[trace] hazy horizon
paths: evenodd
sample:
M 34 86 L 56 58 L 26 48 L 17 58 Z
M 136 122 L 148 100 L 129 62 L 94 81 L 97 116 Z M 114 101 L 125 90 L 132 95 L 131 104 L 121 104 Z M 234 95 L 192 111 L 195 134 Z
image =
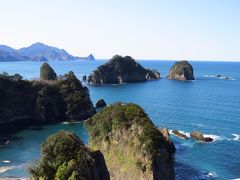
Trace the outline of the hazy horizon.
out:
M 195 61 L 240 61 L 240 26 L 239 22 L 240 18 L 240 1 L 234 0 L 214 0 L 210 1 L 206 0 L 197 1 L 181 0 L 170 1 L 156 0 L 147 2 L 142 0 L 124 1 L 104 0 L 100 1 L 94 0 L 90 1 L 78 0 L 65 1 L 63 0 L 42 1 L 30 0 L 19 1 L 15 0 L 4 1 L 0 0 L 1 4 L 0 9 L 0 19 L 1 23 L 0 36 L 0 44 L 8 45 L 14 48 L 19 48 L 28 46 L 36 42 L 41 42 L 48 45 L 64 49 L 71 54 L 77 56 L 86 56 L 91 53 L 98 59 L 110 59 L 114 54 L 129 55 L 136 59 L 147 60 L 181 60 L 183 59 Z

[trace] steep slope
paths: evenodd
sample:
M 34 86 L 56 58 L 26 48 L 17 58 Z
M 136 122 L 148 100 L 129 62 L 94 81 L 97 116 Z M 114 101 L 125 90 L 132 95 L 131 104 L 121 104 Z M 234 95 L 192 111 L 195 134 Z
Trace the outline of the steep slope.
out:
M 134 104 L 129 104 L 117 103 L 117 104 L 106 107 L 102 111 L 85 121 L 85 124 L 89 132 L 90 139 L 89 146 L 95 150 L 100 150 L 103 154 L 112 180 L 122 180 L 129 179 L 134 180 L 157 179 L 155 180 L 164 179 L 174 179 L 174 172 L 172 160 L 172 155 L 175 151 L 175 147 L 169 138 L 167 140 L 164 135 L 155 127 L 142 108 Z
M 39 80 L 32 81 L 22 80 L 21 76 L 17 75 L 11 76 L 4 74 L 0 74 L 0 127 L 1 131 L 5 130 L 9 131 L 23 128 L 31 124 L 46 123 L 50 123 L 59 121 L 72 120 L 83 120 L 91 116 L 96 112 L 90 98 L 88 90 L 86 87 L 82 86 L 81 82 L 77 79 L 73 72 L 69 72 L 56 81 L 37 81 Z
M 194 79 L 193 69 L 192 65 L 187 61 L 179 61 L 175 63 L 171 68 L 169 72 L 168 77 L 169 79 L 184 80 L 194 80 L 195 78 Z

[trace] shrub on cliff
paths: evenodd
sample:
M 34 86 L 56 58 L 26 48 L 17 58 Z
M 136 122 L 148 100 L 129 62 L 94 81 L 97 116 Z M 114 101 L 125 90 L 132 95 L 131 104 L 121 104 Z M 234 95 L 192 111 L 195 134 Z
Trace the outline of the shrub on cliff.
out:
M 48 137 L 46 141 L 45 140 L 41 146 L 41 158 L 36 164 L 29 168 L 30 175 L 35 179 L 40 179 L 42 178 L 46 180 L 50 180 L 55 179 L 64 180 L 69 178 L 75 179 L 79 179 L 82 177 L 88 177 L 89 170 L 93 163 L 93 160 L 90 154 L 90 151 L 85 147 L 83 143 L 75 134 L 68 132 L 63 131 L 59 131 L 59 132 L 55 134 Z
M 131 125 L 135 124 L 143 128 L 144 126 L 143 131 L 139 137 L 140 143 L 146 143 L 144 148 L 149 151 L 158 153 L 157 152 L 163 141 L 162 135 L 154 125 L 147 115 L 141 107 L 135 104 L 126 104 L 124 105 L 118 104 L 114 105 L 104 108 L 102 112 L 98 113 L 92 117 L 87 120 L 85 124 L 88 130 L 89 130 L 90 140 L 95 142 L 102 141 L 110 132 L 118 129 L 122 129 L 126 128 L 127 129 L 131 127 Z
M 103 111 L 98 113 L 86 121 L 85 124 L 88 130 L 90 138 L 89 146 L 95 150 L 100 150 L 104 155 L 112 179 L 130 179 L 134 180 L 143 179 L 174 179 L 174 172 L 171 155 L 175 152 L 175 148 L 171 141 L 166 139 L 163 135 L 154 125 L 142 108 L 135 104 L 128 104 L 118 103 L 104 108 Z
M 66 114 L 70 119 L 74 119 L 78 117 L 77 119 L 82 118 L 82 119 L 86 118 L 95 113 L 95 110 L 93 106 L 90 98 L 89 91 L 87 87 L 83 87 L 81 83 L 77 78 L 71 70 L 70 72 L 60 77 L 58 82 L 57 83 L 60 93 L 62 96 L 66 104 Z M 81 111 L 84 112 L 84 109 L 86 114 L 81 114 Z
M 57 76 L 55 72 L 50 66 L 49 64 L 45 62 L 46 63 L 43 63 L 40 69 L 40 79 L 45 80 L 56 80 L 57 78 Z

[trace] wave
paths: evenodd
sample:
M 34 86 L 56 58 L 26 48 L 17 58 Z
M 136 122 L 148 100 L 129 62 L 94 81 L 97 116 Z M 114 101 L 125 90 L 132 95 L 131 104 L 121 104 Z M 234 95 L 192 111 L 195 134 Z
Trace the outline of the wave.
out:
M 80 121 L 66 121 L 64 122 L 61 123 L 67 125 L 72 124 L 79 124 L 83 122 Z
M 28 163 L 23 163 L 23 164 L 8 166 L 0 166 L 0 174 L 6 172 L 6 171 L 18 168 L 22 168 L 24 166 L 28 165 Z
M 15 168 L 17 166 L 2 166 L 4 167 L 0 167 L 0 173 L 3 173 L 7 171 Z
M 213 141 L 211 142 L 222 140 L 223 140 L 225 139 L 220 136 L 211 134 L 203 134 L 203 136 L 204 138 L 209 137 L 213 139 Z M 186 132 L 182 130 L 178 130 L 179 132 L 185 135 L 189 138 L 191 138 L 190 133 L 191 132 Z M 173 130 L 169 130 L 169 134 L 176 136 L 173 132 Z M 239 139 L 240 137 L 238 134 L 237 138 Z
M 205 125 L 198 123 L 190 123 L 191 125 L 199 127 L 203 127 Z
M 223 138 L 221 136 L 209 134 L 203 134 L 203 136 L 204 138 L 209 137 L 213 139 L 213 143 L 215 141 L 223 140 Z
M 214 178 L 218 177 L 217 173 L 213 171 L 209 171 L 211 172 L 208 172 L 206 176 L 209 177 L 213 177 Z
M 213 78 L 225 80 L 236 80 L 236 79 L 229 76 L 221 76 L 223 75 L 219 76 L 217 75 L 213 75 L 209 74 L 211 75 L 203 75 L 204 77 Z
M 191 133 L 187 132 L 181 130 L 178 130 L 180 133 L 185 135 L 189 138 L 190 138 L 190 134 Z M 169 134 L 171 134 L 175 136 L 180 137 L 176 135 L 173 133 L 173 130 L 169 130 Z
M 10 163 L 12 161 L 6 160 L 1 161 L 4 163 Z
M 238 141 L 240 139 L 240 135 L 238 134 L 231 134 L 235 137 L 231 140 Z

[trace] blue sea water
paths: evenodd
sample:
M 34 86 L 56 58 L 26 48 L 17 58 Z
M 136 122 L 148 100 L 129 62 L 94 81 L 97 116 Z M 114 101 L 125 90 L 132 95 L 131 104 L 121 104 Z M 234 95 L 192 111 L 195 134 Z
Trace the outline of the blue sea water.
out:
M 234 62 L 190 62 L 193 66 L 196 80 L 184 82 L 166 79 L 167 72 L 175 61 L 139 61 L 143 66 L 160 70 L 162 78 L 161 80 L 151 81 L 140 83 L 117 85 L 88 86 L 92 100 L 95 102 L 102 97 L 109 104 L 117 101 L 137 103 L 146 111 L 156 126 L 163 127 L 167 126 L 170 130 L 177 129 L 187 133 L 195 130 L 199 130 L 215 139 L 213 143 L 198 143 L 191 140 L 182 140 L 171 135 L 177 149 L 175 156 L 175 167 L 176 179 L 231 179 L 240 178 L 240 141 L 239 137 L 240 133 L 240 63 Z M 61 129 L 64 129 L 75 132 L 87 144 L 88 138 L 87 132 L 81 123 L 75 124 L 60 123 L 58 124 L 45 126 L 38 128 L 25 130 L 13 135 L 12 140 L 7 146 L 0 148 L 0 177 L 8 176 L 27 177 L 27 166 L 39 158 L 40 152 L 40 145 L 47 136 L 56 132 Z M 63 74 L 71 70 L 80 78 L 85 74 L 89 74 L 93 70 L 99 65 L 106 61 L 96 61 L 92 62 L 82 61 L 57 62 L 49 62 L 58 75 Z M 42 63 L 40 62 L 16 62 L 6 63 L 4 62 L 0 64 L 0 72 L 6 71 L 10 74 L 18 73 L 27 79 L 35 79 L 39 77 L 39 69 Z M 216 78 L 207 75 L 216 75 L 219 74 L 231 77 L 230 81 L 222 78 Z

